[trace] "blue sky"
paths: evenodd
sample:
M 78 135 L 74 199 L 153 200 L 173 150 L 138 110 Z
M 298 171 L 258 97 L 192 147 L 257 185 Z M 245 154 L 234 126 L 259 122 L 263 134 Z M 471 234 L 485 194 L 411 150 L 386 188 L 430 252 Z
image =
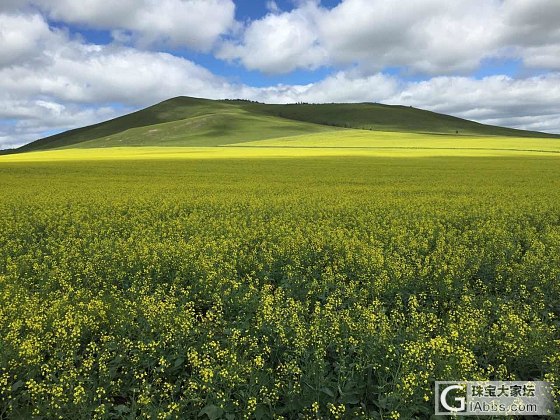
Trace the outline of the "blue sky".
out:
M 2 0 L 0 10 L 0 148 L 13 147 L 53 133 L 102 121 L 174 96 L 185 95 L 212 98 L 240 98 L 278 103 L 299 102 L 376 102 L 409 105 L 491 124 L 560 133 L 560 24 L 560 2 L 556 0 L 317 0 L 250 1 L 246 0 L 122 0 L 109 7 L 101 0 Z

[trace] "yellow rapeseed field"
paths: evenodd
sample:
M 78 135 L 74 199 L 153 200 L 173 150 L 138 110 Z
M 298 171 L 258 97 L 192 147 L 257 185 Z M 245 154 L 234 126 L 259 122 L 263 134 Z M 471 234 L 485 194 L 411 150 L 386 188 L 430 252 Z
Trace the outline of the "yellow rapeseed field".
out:
M 259 418 L 429 418 L 433 412 L 433 388 L 435 380 L 542 379 L 560 386 L 560 158 L 557 140 L 464 139 L 461 148 L 450 147 L 446 138 L 397 141 L 393 132 L 384 139 L 348 134 L 344 146 L 333 147 L 328 133 L 314 137 L 210 148 L 107 148 L 38 152 L 0 157 L 0 418 Z

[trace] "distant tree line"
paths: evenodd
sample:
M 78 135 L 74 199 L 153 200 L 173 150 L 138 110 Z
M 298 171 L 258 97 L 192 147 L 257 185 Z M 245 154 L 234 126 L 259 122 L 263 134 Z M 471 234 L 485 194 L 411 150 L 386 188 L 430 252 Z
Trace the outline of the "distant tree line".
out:
M 264 104 L 263 102 L 255 101 L 256 100 L 241 99 L 237 98 L 239 99 L 223 99 L 223 101 L 234 102 L 242 102 L 251 103 L 260 104 Z

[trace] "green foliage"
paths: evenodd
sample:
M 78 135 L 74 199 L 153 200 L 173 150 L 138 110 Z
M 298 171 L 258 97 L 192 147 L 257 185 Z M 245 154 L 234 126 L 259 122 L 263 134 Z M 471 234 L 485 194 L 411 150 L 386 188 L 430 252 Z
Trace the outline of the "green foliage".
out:
M 162 160 L 0 164 L 0 417 L 30 418 L 244 418 L 428 418 L 433 411 L 433 381 L 465 379 L 546 379 L 560 386 L 560 191 L 558 158 L 340 158 L 201 160 Z

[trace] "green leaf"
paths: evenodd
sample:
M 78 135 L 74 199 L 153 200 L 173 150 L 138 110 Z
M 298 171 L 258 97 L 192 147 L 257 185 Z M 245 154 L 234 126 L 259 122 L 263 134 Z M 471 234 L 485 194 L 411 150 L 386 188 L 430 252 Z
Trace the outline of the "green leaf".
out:
M 16 391 L 24 385 L 24 382 L 20 380 L 19 380 L 13 384 L 11 388 L 12 392 L 14 392 Z
M 269 417 L 267 408 L 263 405 L 258 405 L 255 410 L 254 416 L 256 420 L 260 420 L 268 418 L 271 418 Z
M 199 416 L 202 416 L 207 415 L 210 420 L 214 420 L 218 419 L 222 416 L 223 412 L 223 409 L 215 405 L 211 404 L 210 404 L 206 406 L 199 412 Z
M 176 368 L 180 366 L 185 361 L 184 357 L 179 357 L 175 360 L 174 365 L 175 369 Z
M 122 414 L 120 415 L 130 412 L 130 408 L 125 405 L 121 404 L 114 407 L 115 411 L 117 411 L 117 413 Z
M 340 401 L 345 404 L 355 405 L 360 403 L 360 399 L 358 395 L 354 393 L 349 393 L 351 394 L 346 394 L 341 397 Z
M 331 397 L 334 398 L 335 396 L 334 392 L 329 388 L 327 387 L 323 387 L 321 390 L 322 392 Z

